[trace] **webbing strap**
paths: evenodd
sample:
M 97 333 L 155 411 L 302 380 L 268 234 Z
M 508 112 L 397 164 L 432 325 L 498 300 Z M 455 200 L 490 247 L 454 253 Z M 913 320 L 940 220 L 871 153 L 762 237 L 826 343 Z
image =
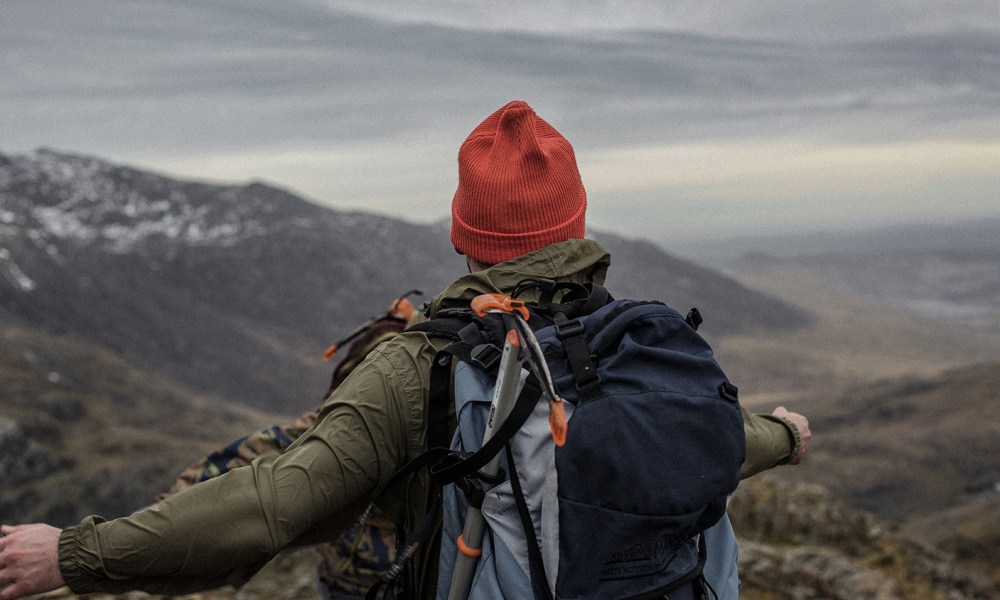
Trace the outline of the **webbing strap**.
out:
M 450 426 L 449 419 L 451 369 L 452 363 L 450 355 L 440 351 L 436 356 L 429 377 L 429 385 L 427 423 L 427 448 L 448 447 L 450 442 L 449 435 Z
M 453 483 L 483 468 L 493 457 L 497 455 L 528 419 L 541 396 L 541 389 L 533 375 L 527 378 L 513 408 L 504 421 L 491 437 L 479 450 L 468 456 L 448 455 L 437 465 L 431 467 L 431 476 L 441 485 Z
M 598 396 L 600 391 L 600 378 L 588 347 L 585 328 L 579 319 L 555 323 L 557 337 L 562 341 L 566 356 L 573 373 L 576 387 L 579 392 L 581 400 L 585 401 L 592 400 Z
M 508 444 L 506 451 L 512 489 L 527 544 L 529 564 L 529 574 L 534 600 L 552 600 L 552 595 L 548 587 L 548 582 L 540 547 L 535 531 L 533 521 L 530 514 L 520 482 L 510 446 Z
M 397 600 L 399 590 L 398 581 L 408 563 L 415 553 L 432 538 L 437 528 L 442 511 L 442 502 L 440 494 L 436 494 L 430 507 L 424 517 L 419 521 L 410 535 L 398 550 L 396 557 L 392 565 L 367 592 L 364 600 Z

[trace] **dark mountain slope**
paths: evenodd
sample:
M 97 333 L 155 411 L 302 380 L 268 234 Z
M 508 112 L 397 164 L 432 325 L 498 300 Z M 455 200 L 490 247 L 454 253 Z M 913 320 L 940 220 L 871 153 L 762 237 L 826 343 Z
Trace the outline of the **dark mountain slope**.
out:
M 462 261 L 424 228 L 386 219 L 327 211 L 279 190 L 259 184 L 240 187 L 225 187 L 179 182 L 90 159 L 42 152 L 30 159 L 8 160 L 0 177 L 0 248 L 5 248 L 7 280 L 0 278 L 0 315 L 54 333 L 69 333 L 108 346 L 148 369 L 174 377 L 194 387 L 256 405 L 305 409 L 319 400 L 328 368 L 319 359 L 327 341 L 387 304 L 391 298 L 414 286 L 435 290 Z M 439 257 L 424 264 L 420 257 Z
M 156 493 L 165 490 L 182 468 L 221 443 L 279 421 L 277 417 L 215 398 L 198 395 L 160 376 L 140 371 L 104 350 L 87 343 L 0 323 L 0 481 L 0 523 L 45 521 L 60 525 L 75 523 L 88 514 L 122 516 L 150 502 Z

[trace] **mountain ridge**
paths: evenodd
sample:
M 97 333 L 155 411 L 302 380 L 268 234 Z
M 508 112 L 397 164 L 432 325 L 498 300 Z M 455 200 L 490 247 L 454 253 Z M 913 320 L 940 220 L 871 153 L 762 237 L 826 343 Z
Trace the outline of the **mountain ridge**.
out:
M 258 183 L 230 186 L 180 181 L 90 157 L 40 150 L 29 156 L 2 157 L 0 164 L 0 319 L 40 327 L 50 333 L 76 335 L 105 345 L 150 371 L 163 373 L 197 389 L 268 409 L 306 410 L 320 400 L 314 395 L 328 371 L 318 358 L 331 339 L 380 311 L 396 296 L 414 287 L 433 294 L 464 271 L 464 262 L 450 246 L 446 228 L 320 207 L 288 192 Z M 616 258 L 607 283 L 614 292 L 618 285 L 632 297 L 664 299 L 682 311 L 697 305 L 707 317 L 706 331 L 793 328 L 809 321 L 807 315 L 711 270 L 667 255 L 649 243 L 596 233 Z

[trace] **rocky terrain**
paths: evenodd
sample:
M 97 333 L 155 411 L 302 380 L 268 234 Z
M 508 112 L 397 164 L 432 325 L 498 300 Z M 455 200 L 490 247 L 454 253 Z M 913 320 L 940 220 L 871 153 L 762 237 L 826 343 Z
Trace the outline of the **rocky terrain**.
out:
M 905 534 L 896 526 L 867 513 L 851 509 L 822 486 L 783 483 L 765 475 L 741 485 L 730 505 L 730 514 L 741 542 L 740 568 L 742 585 L 741 598 L 753 600 L 803 600 L 810 599 L 851 600 L 863 598 L 877 600 L 941 600 L 1000 598 L 1000 581 L 964 570 L 950 553 Z
M 852 510 L 820 486 L 801 484 L 788 485 L 763 476 L 745 483 L 731 501 L 730 512 L 740 540 L 741 600 L 987 600 L 1000 597 L 1000 583 L 962 569 L 951 554 L 906 536 L 897 527 L 866 513 Z M 317 558 L 307 549 L 282 554 L 241 589 L 226 588 L 178 597 L 187 600 L 248 600 L 317 598 L 313 570 Z M 91 595 L 86 597 L 105 600 L 153 600 L 167 597 L 136 592 L 122 595 Z M 62 590 L 50 597 L 75 597 Z

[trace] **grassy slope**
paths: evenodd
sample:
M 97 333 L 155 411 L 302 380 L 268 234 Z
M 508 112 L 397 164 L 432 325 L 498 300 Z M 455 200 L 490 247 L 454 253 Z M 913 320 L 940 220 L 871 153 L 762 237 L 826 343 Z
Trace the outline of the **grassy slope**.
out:
M 12 456 L 16 451 L 25 464 L 37 468 L 30 480 L 5 486 L 0 494 L 0 520 L 41 520 L 67 525 L 92 512 L 112 517 L 133 511 L 169 484 L 180 469 L 222 443 L 283 418 L 195 394 L 167 380 L 138 371 L 114 355 L 70 339 L 46 336 L 4 324 L 0 326 L 0 417 L 15 424 L 23 442 L 7 450 Z

